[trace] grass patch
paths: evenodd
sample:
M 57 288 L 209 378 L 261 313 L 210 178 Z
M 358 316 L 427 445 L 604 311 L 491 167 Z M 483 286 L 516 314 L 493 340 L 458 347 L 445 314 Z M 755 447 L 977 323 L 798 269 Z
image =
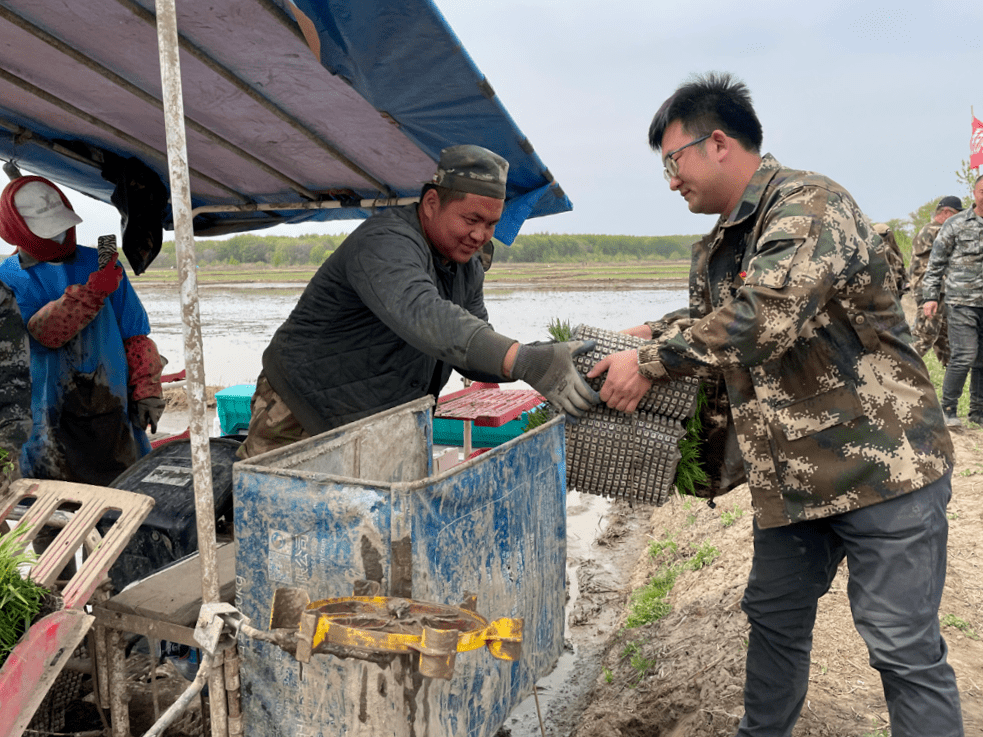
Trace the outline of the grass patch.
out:
M 639 651 L 630 659 L 629 663 L 632 668 L 636 672 L 637 676 L 631 684 L 632 687 L 636 686 L 654 667 L 657 663 L 656 658 L 646 658 Z
M 710 565 L 719 557 L 720 553 L 718 549 L 706 540 L 697 550 L 693 557 L 688 560 L 685 565 L 686 568 L 694 571 L 699 570 Z
M 29 528 L 23 521 L 13 530 L 0 538 L 0 663 L 4 660 L 24 633 L 30 628 L 32 621 L 40 610 L 47 590 L 29 579 L 22 576 L 19 570 L 21 566 L 32 563 L 37 559 L 34 553 L 25 547 L 23 540 Z
M 655 658 L 648 658 L 644 656 L 641 646 L 636 642 L 630 642 L 622 649 L 621 658 L 622 661 L 628 661 L 629 666 L 635 671 L 636 676 L 629 685 L 632 687 L 636 686 L 651 670 L 656 665 L 657 661 Z M 613 682 L 613 675 L 609 670 L 605 669 L 605 678 L 608 683 Z
M 624 626 L 631 629 L 655 622 L 669 614 L 672 608 L 667 599 L 668 595 L 671 590 L 680 571 L 679 566 L 667 566 L 662 568 L 651 578 L 647 584 L 637 589 L 632 593 L 630 601 L 630 610 Z
M 867 732 L 862 735 L 862 737 L 891 737 L 891 734 L 889 728 L 882 728 L 871 732 Z
M 980 640 L 979 636 L 971 627 L 968 622 L 949 613 L 942 618 L 941 623 L 943 626 L 955 628 L 963 633 L 967 638 L 974 640 Z
M 744 511 L 735 505 L 732 511 L 729 512 L 725 511 L 721 513 L 721 521 L 723 526 L 726 527 L 733 525 L 737 520 L 743 516 Z
M 653 558 L 665 554 L 675 560 L 660 567 L 647 584 L 635 590 L 630 597 L 628 615 L 625 622 L 625 627 L 631 629 L 655 622 L 669 614 L 672 608 L 667 598 L 679 574 L 687 570 L 696 571 L 708 566 L 719 556 L 719 550 L 708 542 L 704 542 L 688 559 L 678 560 L 679 548 L 676 542 L 668 538 L 664 540 L 653 542 L 649 548 L 649 553 Z
M 674 557 L 678 554 L 678 543 L 670 538 L 665 538 L 667 539 L 654 541 L 649 546 L 648 552 L 650 557 L 655 558 L 667 551 Z

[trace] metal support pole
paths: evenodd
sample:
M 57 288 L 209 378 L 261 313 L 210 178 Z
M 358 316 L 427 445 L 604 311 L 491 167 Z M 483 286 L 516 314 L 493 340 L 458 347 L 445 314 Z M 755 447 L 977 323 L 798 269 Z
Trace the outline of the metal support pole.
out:
M 180 288 L 188 398 L 191 410 L 190 433 L 199 551 L 201 562 L 203 603 L 219 602 L 219 587 L 209 438 L 206 423 L 204 367 L 191 210 L 190 181 L 188 167 L 175 0 L 156 0 L 158 37 L 171 197 Z M 209 677 L 212 737 L 227 737 L 227 716 L 223 667 L 212 667 Z

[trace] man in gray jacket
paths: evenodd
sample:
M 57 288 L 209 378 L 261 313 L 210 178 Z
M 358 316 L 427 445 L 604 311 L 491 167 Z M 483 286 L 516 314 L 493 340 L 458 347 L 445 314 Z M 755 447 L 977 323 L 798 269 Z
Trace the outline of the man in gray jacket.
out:
M 924 315 L 931 319 L 938 311 L 944 277 L 951 357 L 946 369 L 942 389 L 942 405 L 948 426 L 961 425 L 956 413 L 966 378 L 983 353 L 983 175 L 974 182 L 973 194 L 975 206 L 962 211 L 946 220 L 934 242 L 923 282 L 922 290 Z M 972 382 L 973 395 L 970 404 L 970 421 L 983 423 L 983 382 Z
M 524 380 L 561 410 L 577 416 L 598 400 L 573 365 L 572 356 L 588 347 L 580 342 L 524 346 L 492 330 L 483 300 L 482 249 L 490 240 L 504 207 L 508 162 L 482 146 L 464 145 L 444 149 L 434 179 L 423 187 L 419 204 L 387 209 L 363 222 L 321 266 L 285 323 L 278 329 L 263 356 L 263 367 L 253 399 L 250 427 L 238 454 L 245 459 L 429 394 L 437 396 L 454 369 L 475 380 Z

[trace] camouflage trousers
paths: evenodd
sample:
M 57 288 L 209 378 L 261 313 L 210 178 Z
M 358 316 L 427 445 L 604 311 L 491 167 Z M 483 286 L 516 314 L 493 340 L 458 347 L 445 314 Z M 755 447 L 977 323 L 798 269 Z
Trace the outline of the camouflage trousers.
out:
M 246 439 L 237 451 L 237 456 L 241 459 L 252 457 L 293 443 L 311 436 L 304 429 L 279 395 L 274 391 L 262 372 L 257 381 L 257 387 L 251 401 L 251 417 Z
M 912 332 L 914 339 L 914 348 L 919 355 L 923 356 L 931 348 L 942 366 L 947 366 L 951 357 L 948 335 L 948 327 L 947 312 L 944 303 L 940 303 L 938 310 L 932 318 L 925 317 L 921 304 L 916 309 L 915 323 L 912 327 Z

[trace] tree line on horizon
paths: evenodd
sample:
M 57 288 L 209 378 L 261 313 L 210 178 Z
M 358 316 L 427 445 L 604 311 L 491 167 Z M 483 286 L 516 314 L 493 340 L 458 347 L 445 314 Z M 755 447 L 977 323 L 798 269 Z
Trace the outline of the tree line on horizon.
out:
M 643 236 L 539 233 L 519 236 L 510 247 L 496 241 L 495 263 L 556 263 L 593 261 L 597 262 L 688 259 L 692 243 L 701 236 L 695 235 Z M 255 233 L 243 233 L 224 240 L 195 240 L 195 260 L 201 267 L 264 264 L 276 267 L 319 266 L 341 243 L 347 235 L 266 236 Z M 167 269 L 176 266 L 175 243 L 167 240 L 149 269 Z
M 905 218 L 895 218 L 884 221 L 892 230 L 905 257 L 906 264 L 910 262 L 911 243 L 914 236 L 921 228 L 929 222 L 935 213 L 935 209 L 939 200 L 952 192 L 941 194 L 928 201 L 912 212 Z M 974 204 L 972 196 L 973 186 L 978 175 L 978 170 L 971 168 L 968 160 L 962 160 L 960 167 L 955 173 L 956 179 L 960 186 L 965 188 L 970 194 L 961 196 L 963 207 L 970 207 Z
M 553 234 L 549 232 L 518 236 L 510 247 L 496 241 L 495 263 L 549 263 L 689 259 L 691 246 L 701 235 L 636 236 L 588 234 Z M 319 266 L 346 238 L 347 234 L 332 235 L 266 236 L 255 233 L 243 233 L 224 240 L 195 240 L 196 262 L 202 266 L 234 266 L 254 264 L 266 264 L 274 267 Z M 933 217 L 936 205 L 943 195 L 939 195 L 925 203 L 905 217 L 885 221 L 893 231 L 907 263 L 910 259 L 912 237 Z M 167 240 L 150 269 L 164 269 L 176 266 L 175 243 Z M 960 170 L 955 172 L 957 180 L 971 191 L 977 174 L 962 160 Z M 963 196 L 963 206 L 973 206 L 972 196 Z

